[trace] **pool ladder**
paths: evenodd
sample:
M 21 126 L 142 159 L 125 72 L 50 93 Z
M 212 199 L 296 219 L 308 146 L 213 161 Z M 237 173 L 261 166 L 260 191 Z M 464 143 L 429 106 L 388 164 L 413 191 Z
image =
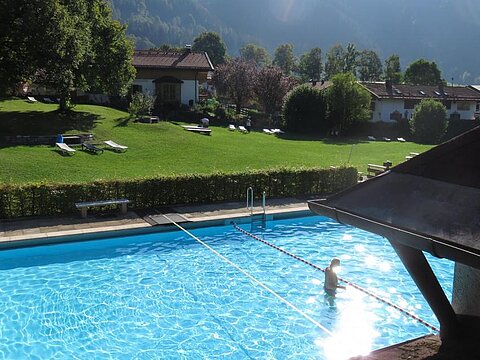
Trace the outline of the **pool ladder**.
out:
M 250 215 L 252 222 L 256 219 L 254 218 L 259 214 L 254 214 L 254 191 L 252 187 L 248 187 L 246 193 L 247 208 L 250 212 Z M 264 222 L 266 219 L 266 193 L 267 192 L 263 191 L 262 196 L 262 209 L 261 220 Z

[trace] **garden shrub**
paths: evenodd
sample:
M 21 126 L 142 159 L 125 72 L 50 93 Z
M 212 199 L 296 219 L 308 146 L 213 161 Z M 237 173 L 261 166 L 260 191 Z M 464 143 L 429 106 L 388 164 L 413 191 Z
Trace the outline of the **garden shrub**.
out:
M 310 132 L 326 132 L 329 128 L 326 118 L 327 103 L 323 92 L 316 88 L 309 85 L 302 85 L 295 88 L 287 94 L 283 107 L 283 113 L 284 127 L 289 131 L 309 133 Z
M 410 125 L 412 133 L 418 143 L 433 144 L 438 143 L 447 130 L 447 111 L 444 105 L 439 101 L 432 99 L 423 99 L 415 109 L 413 117 L 410 121 Z
M 128 111 L 131 116 L 140 116 L 151 115 L 152 110 L 154 106 L 154 98 L 149 95 L 138 92 L 133 95 L 128 107 Z
M 358 174 L 356 168 L 337 168 L 333 169 L 303 168 L 299 169 L 281 168 L 282 169 L 262 170 L 239 173 L 224 173 L 181 175 L 172 177 L 165 177 L 72 184 L 52 184 L 6 185 L 0 187 L 0 218 L 13 218 L 29 216 L 40 216 L 63 215 L 76 213 L 75 202 L 103 200 L 118 198 L 128 198 L 131 202 L 130 207 L 134 209 L 143 209 L 182 204 L 197 204 L 244 200 L 246 188 L 253 186 L 256 196 L 261 197 L 261 192 L 265 190 L 267 198 L 278 197 L 303 196 L 334 193 L 356 184 Z

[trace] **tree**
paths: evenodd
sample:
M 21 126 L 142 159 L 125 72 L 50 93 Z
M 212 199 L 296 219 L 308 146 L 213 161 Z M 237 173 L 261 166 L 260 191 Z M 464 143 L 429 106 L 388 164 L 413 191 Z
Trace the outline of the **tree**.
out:
M 254 90 L 259 102 L 267 114 L 271 115 L 282 107 L 282 105 L 285 95 L 292 89 L 296 82 L 294 78 L 284 75 L 283 70 L 276 66 L 268 66 L 259 71 L 256 77 L 255 86 Z
M 193 40 L 192 50 L 197 51 L 202 51 L 207 52 L 214 66 L 224 63 L 226 58 L 226 47 L 224 43 L 219 34 L 212 32 L 203 32 L 197 37 Z
M 249 100 L 253 97 L 254 84 L 254 80 L 256 76 L 256 69 L 253 63 L 247 62 L 239 58 L 235 58 L 220 65 L 216 68 L 213 79 L 213 82 L 218 92 L 227 96 L 236 104 L 236 113 L 239 114 L 242 107 Z
M 381 79 L 382 72 L 383 72 L 381 60 L 376 52 L 371 50 L 364 50 L 359 53 L 357 63 L 358 73 L 360 81 L 377 81 Z
M 329 127 L 326 116 L 327 102 L 324 92 L 308 84 L 304 84 L 295 88 L 287 94 L 283 107 L 283 111 L 284 127 L 291 131 L 308 133 L 315 132 L 326 132 Z
M 327 54 L 325 68 L 325 74 L 327 79 L 331 79 L 335 75 L 343 72 L 344 68 L 344 62 L 345 52 L 341 44 L 336 44 L 331 48 Z
M 250 61 L 255 63 L 259 67 L 265 67 L 271 63 L 271 59 L 270 55 L 266 49 L 257 45 L 249 43 L 251 44 L 246 44 L 241 47 L 239 51 L 240 53 L 240 57 L 246 61 Z
M 354 44 L 350 43 L 349 43 L 346 48 L 344 58 L 344 62 L 343 73 L 351 73 L 355 75 L 356 75 L 356 69 L 358 52 L 356 49 Z
M 402 79 L 402 75 L 399 55 L 393 53 L 390 57 L 385 60 L 385 72 L 384 76 L 386 80 L 391 80 L 393 84 L 397 84 L 401 83 Z
M 410 121 L 410 125 L 412 133 L 418 142 L 432 144 L 438 143 L 447 130 L 447 111 L 444 105 L 439 101 L 432 99 L 423 99 L 415 109 L 414 115 Z
M 321 78 L 323 68 L 322 61 L 322 52 L 320 48 L 316 47 L 307 52 L 301 56 L 298 67 L 298 71 L 303 81 L 314 80 L 320 80 Z
M 326 89 L 328 104 L 328 117 L 330 122 L 335 129 L 341 133 L 347 131 L 351 125 L 359 121 L 364 121 L 370 119 L 370 109 L 371 97 L 368 91 L 360 85 L 358 83 L 354 75 L 350 73 L 336 74 L 332 79 L 333 84 Z
M 430 62 L 424 59 L 419 59 L 409 65 L 405 72 L 405 82 L 409 84 L 416 85 L 437 85 L 442 82 L 441 73 L 434 61 Z
M 296 61 L 293 51 L 293 44 L 281 44 L 275 51 L 273 64 L 281 68 L 286 75 L 290 75 L 295 69 Z
M 102 0 L 81 0 L 77 1 L 43 0 L 22 1 L 9 0 L 1 2 L 8 10 L 0 8 L 1 22 L 0 43 L 6 44 L 0 48 L 0 82 L 10 89 L 19 81 L 34 82 L 55 89 L 60 99 L 60 110 L 64 111 L 70 109 L 70 93 L 76 89 L 87 91 L 93 89 L 115 95 L 124 95 L 134 77 L 135 71 L 132 65 L 133 46 L 125 34 L 125 27 L 113 20 L 107 3 Z

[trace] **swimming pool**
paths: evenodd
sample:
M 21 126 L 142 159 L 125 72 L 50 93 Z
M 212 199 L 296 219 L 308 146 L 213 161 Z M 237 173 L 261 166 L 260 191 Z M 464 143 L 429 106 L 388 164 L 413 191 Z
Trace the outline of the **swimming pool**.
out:
M 327 329 L 330 335 L 244 275 L 191 237 L 181 231 L 0 251 L 0 358 L 11 359 L 87 359 L 207 359 L 211 358 L 254 359 L 341 359 L 429 333 L 426 327 L 367 295 L 351 288 L 340 294 L 332 307 L 323 295 L 323 274 L 243 234 L 229 226 L 191 230 L 193 234 L 240 267 Z M 334 255 L 343 259 L 341 276 L 367 288 L 418 315 L 429 323 L 438 324 L 429 308 L 386 240 L 374 235 L 317 216 L 267 222 L 265 228 L 256 223 L 241 227 L 324 268 Z M 432 267 L 450 297 L 453 274 L 453 263 L 429 257 Z

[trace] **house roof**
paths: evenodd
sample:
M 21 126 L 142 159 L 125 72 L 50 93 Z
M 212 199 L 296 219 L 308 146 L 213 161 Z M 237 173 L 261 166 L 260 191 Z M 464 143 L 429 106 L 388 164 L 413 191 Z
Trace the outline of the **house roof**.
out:
M 412 247 L 480 269 L 480 163 L 477 156 L 480 151 L 480 126 L 453 139 L 393 168 L 387 173 L 357 185 L 345 191 L 328 198 L 311 201 L 309 205 L 312 211 L 334 218 L 340 221 L 381 235 Z
M 209 71 L 213 71 L 214 68 L 206 52 L 194 52 L 186 49 L 184 52 L 167 52 L 152 50 L 135 50 L 133 58 L 133 64 L 135 68 L 164 69 L 186 70 Z
M 393 84 L 390 89 L 385 82 L 360 82 L 372 95 L 378 99 L 411 99 L 420 100 L 426 98 L 431 98 L 441 100 L 452 100 L 475 101 L 480 101 L 480 92 L 475 90 L 470 87 L 462 86 L 443 86 L 443 89 L 438 86 L 417 85 L 399 84 Z

